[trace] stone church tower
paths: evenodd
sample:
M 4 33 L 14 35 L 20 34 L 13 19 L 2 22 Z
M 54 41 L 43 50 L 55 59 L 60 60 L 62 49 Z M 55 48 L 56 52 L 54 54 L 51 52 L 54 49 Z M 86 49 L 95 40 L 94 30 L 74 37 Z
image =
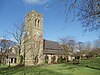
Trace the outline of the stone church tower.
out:
M 24 43 L 25 41 L 24 49 L 25 47 L 25 54 L 24 52 L 25 56 L 25 65 L 29 65 L 42 64 L 43 62 L 43 15 L 39 13 L 35 12 L 37 11 L 32 10 L 31 12 L 26 15 L 25 22 L 26 23 L 25 28 L 26 29 L 25 34 Z

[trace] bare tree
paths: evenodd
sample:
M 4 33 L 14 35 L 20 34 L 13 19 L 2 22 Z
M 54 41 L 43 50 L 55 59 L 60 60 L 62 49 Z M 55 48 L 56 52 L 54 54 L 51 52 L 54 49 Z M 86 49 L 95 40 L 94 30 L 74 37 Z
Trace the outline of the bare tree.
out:
M 64 10 L 65 15 L 66 19 L 66 20 L 70 20 L 71 18 L 72 21 L 76 19 L 81 21 L 83 25 L 81 26 L 83 27 L 85 31 L 90 31 L 99 30 L 100 28 L 100 0 L 57 0 L 55 3 L 56 5 L 58 2 L 59 1 L 63 3 L 61 4 L 65 6 L 61 8 L 65 9 Z
M 76 43 L 79 45 L 77 47 L 79 51 L 80 59 L 81 59 L 82 54 L 84 51 L 84 44 L 85 43 L 81 42 Z
M 92 57 L 93 56 L 91 52 L 93 50 L 93 46 L 91 42 L 86 42 L 85 45 L 85 55 L 86 53 L 88 57 Z
M 85 50 L 89 51 L 93 48 L 90 46 L 92 46 L 91 42 L 85 42 Z
M 11 41 L 9 40 L 2 39 L 1 42 L 1 44 L 2 50 L 6 51 L 10 46 Z
M 92 54 L 96 56 L 100 56 L 100 38 L 94 41 L 94 48 L 92 52 Z
M 63 50 L 64 50 L 65 54 L 67 57 L 67 61 L 69 61 L 69 60 L 68 56 L 73 54 L 74 53 L 74 49 L 75 45 L 76 44 L 74 39 L 72 37 L 68 37 L 68 36 L 64 38 L 61 38 L 60 41 L 61 44 L 60 45 Z
M 98 39 L 94 41 L 94 47 L 96 48 L 100 48 L 100 39 Z
M 17 25 L 15 27 L 12 33 L 11 31 L 10 33 L 16 41 L 18 45 L 17 44 L 18 48 L 18 64 L 22 63 L 21 62 L 20 58 L 21 60 L 20 56 L 21 58 L 21 49 L 23 44 L 24 38 L 25 28 L 25 24 L 22 22 Z
M 65 7 L 66 5 L 65 11 L 66 9 L 65 14 L 66 12 L 66 17 L 70 15 L 71 12 L 74 18 L 78 18 L 79 21 L 80 19 L 82 23 L 84 28 L 85 28 L 86 32 L 88 29 L 88 31 L 92 31 L 100 29 L 100 0 L 79 0 L 81 1 L 77 0 L 64 0 L 65 2 Z
M 1 57 L 1 61 L 4 65 L 6 63 L 4 58 L 6 57 L 8 60 L 8 55 L 7 50 L 9 49 L 11 41 L 9 40 L 2 39 L 0 40 L 1 46 L 1 54 L 2 52 Z M 6 52 L 6 56 L 5 54 Z

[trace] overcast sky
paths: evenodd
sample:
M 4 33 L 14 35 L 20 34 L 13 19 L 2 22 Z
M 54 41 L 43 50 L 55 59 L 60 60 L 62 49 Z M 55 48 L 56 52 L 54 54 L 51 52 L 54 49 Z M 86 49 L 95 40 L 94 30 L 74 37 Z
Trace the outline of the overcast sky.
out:
M 66 22 L 65 19 L 64 11 L 64 7 L 63 3 L 62 3 L 57 0 L 0 0 L 0 38 L 4 37 L 5 38 L 9 39 L 14 40 L 12 36 L 11 35 L 7 33 L 7 31 L 12 32 L 14 28 L 14 25 L 19 24 L 17 23 L 23 21 L 24 23 L 25 15 L 28 13 L 33 10 L 37 11 L 38 12 L 43 14 L 44 16 L 44 39 L 52 40 L 57 41 L 58 41 L 60 37 L 61 38 L 67 36 L 72 36 L 78 41 L 86 42 L 87 41 L 93 41 L 97 39 L 99 34 L 98 32 L 88 32 L 84 33 L 82 32 L 83 30 L 81 26 L 82 26 L 80 22 L 78 21 L 73 21 L 75 22 L 70 21 Z

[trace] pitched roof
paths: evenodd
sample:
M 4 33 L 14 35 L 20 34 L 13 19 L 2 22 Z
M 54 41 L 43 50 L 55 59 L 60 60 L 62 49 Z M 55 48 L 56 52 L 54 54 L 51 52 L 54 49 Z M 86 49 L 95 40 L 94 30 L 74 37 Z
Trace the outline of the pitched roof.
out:
M 57 50 L 61 50 L 61 48 L 58 42 L 48 40 L 44 40 L 44 49 L 50 49 Z
M 44 52 L 42 53 L 47 54 L 64 54 L 64 53 L 60 46 L 58 42 L 48 40 L 44 40 L 44 46 L 43 44 L 44 48 L 43 46 Z

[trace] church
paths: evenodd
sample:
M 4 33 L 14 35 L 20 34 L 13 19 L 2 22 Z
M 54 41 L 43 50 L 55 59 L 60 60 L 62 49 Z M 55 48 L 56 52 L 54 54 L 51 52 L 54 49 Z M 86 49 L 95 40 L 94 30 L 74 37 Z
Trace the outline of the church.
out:
M 25 65 L 41 64 L 43 64 L 45 61 L 47 56 L 48 63 L 51 63 L 52 61 L 52 57 L 55 57 L 55 60 L 54 60 L 56 63 L 59 55 L 63 55 L 63 51 L 60 46 L 58 42 L 56 42 L 48 40 L 44 40 L 43 37 L 43 15 L 33 10 L 31 12 L 27 14 L 25 20 L 26 25 L 25 29 L 26 27 L 25 31 L 26 29 L 24 41 L 26 42 L 24 45 L 25 51 L 24 51 L 20 52 L 23 53 L 22 55 L 23 57 L 23 54 L 25 54 Z M 23 48 L 22 50 L 24 50 Z M 24 53 L 22 52 L 26 52 Z
M 67 58 L 65 57 L 65 53 L 64 51 L 58 42 L 53 41 L 49 40 L 47 40 L 43 39 L 43 15 L 33 10 L 31 12 L 26 15 L 25 22 L 25 31 L 24 40 L 21 51 L 21 56 L 24 57 L 24 64 L 27 65 L 31 65 L 48 63 L 48 64 L 52 63 L 56 63 L 57 62 L 59 57 Z M 10 53 L 12 53 L 12 57 L 10 54 L 9 60 L 13 66 L 13 64 L 17 64 L 17 54 L 16 52 L 18 51 L 13 51 L 13 50 L 17 50 L 18 49 L 13 49 Z M 16 58 L 16 62 L 15 60 Z M 70 60 L 70 57 L 69 58 Z

